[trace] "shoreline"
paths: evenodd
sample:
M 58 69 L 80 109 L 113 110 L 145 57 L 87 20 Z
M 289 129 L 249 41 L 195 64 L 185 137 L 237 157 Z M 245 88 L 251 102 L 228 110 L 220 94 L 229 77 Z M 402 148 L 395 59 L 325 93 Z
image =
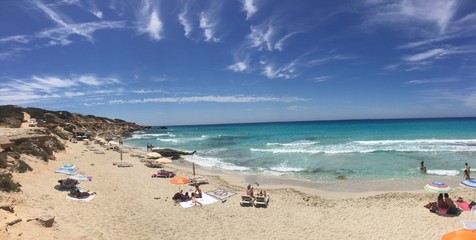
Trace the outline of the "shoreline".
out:
M 46 162 L 30 157 L 25 158 L 34 170 L 23 174 L 15 174 L 14 180 L 22 184 L 23 193 L 1 193 L 2 199 L 14 199 L 15 213 L 10 214 L 0 210 L 0 219 L 5 219 L 3 223 L 18 216 L 24 220 L 0 231 L 0 238 L 13 239 L 147 239 L 155 238 L 176 239 L 195 232 L 195 239 L 229 239 L 270 238 L 281 239 L 313 237 L 321 239 L 438 239 L 445 233 L 462 227 L 461 221 L 474 219 L 469 211 L 455 217 L 443 217 L 429 212 L 423 205 L 435 199 L 436 194 L 422 190 L 359 192 L 359 193 L 331 191 L 314 188 L 316 184 L 300 186 L 296 182 L 286 179 L 229 173 L 197 166 L 196 173 L 209 179 L 209 183 L 201 186 L 204 192 L 222 189 L 236 193 L 224 201 L 198 207 L 182 208 L 170 199 L 178 189 L 191 190 L 192 186 L 171 184 L 169 179 L 151 178 L 151 174 L 159 169 L 146 167 L 139 159 L 129 155 L 141 149 L 130 148 L 127 153 L 123 153 L 123 161 L 133 163 L 133 167 L 116 168 L 112 163 L 121 160 L 118 152 L 107 150 L 92 142 L 89 147 L 81 142 L 75 143 L 67 142 L 65 151 L 55 154 L 56 159 Z M 72 201 L 66 198 L 67 193 L 54 189 L 58 179 L 66 177 L 53 171 L 59 167 L 70 162 L 80 166 L 79 173 L 92 177 L 92 182 L 80 182 L 81 188 L 99 193 L 90 202 Z M 256 189 L 267 189 L 271 199 L 268 208 L 240 207 L 239 202 L 246 183 L 260 182 Z M 174 171 L 178 176 L 192 177 L 192 168 L 187 161 L 164 165 L 164 169 Z M 36 221 L 26 222 L 25 219 L 48 213 L 56 218 L 52 228 L 41 227 Z M 474 191 L 456 185 L 451 197 L 461 196 L 466 200 L 472 199 Z M 99 149 L 105 154 L 94 154 Z

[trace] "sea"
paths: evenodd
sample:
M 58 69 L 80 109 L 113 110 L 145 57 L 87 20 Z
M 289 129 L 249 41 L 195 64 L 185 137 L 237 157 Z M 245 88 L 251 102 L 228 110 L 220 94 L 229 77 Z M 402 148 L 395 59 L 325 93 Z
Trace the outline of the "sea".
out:
M 169 126 L 165 129 L 153 127 L 145 131 L 134 132 L 131 137 L 125 140 L 125 144 L 145 150 L 148 143 L 158 148 L 170 148 L 187 151 L 196 151 L 195 155 L 183 156 L 186 160 L 205 167 L 244 173 L 289 177 L 295 179 L 324 181 L 340 179 L 372 180 L 379 179 L 397 180 L 402 179 L 434 178 L 446 176 L 462 176 L 466 162 L 476 168 L 476 118 L 446 118 L 440 119 L 355 120 L 283 122 L 207 125 L 179 126 Z M 428 170 L 426 174 L 420 171 L 419 165 L 423 160 Z

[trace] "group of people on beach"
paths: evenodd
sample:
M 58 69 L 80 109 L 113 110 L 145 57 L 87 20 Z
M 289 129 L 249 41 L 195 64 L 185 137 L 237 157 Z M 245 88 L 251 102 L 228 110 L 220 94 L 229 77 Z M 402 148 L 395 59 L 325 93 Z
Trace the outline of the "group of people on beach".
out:
M 202 191 L 199 186 L 199 184 L 198 184 L 196 185 L 195 186 L 195 191 L 194 191 L 189 194 L 189 192 L 186 192 L 184 195 L 182 190 L 173 195 L 172 199 L 173 200 L 177 203 L 190 201 L 191 200 L 194 205 L 197 206 L 202 206 L 202 203 L 197 200 L 200 198 L 202 198 Z
M 446 214 L 450 214 L 452 215 L 457 214 L 458 210 L 458 208 L 452 199 L 450 198 L 448 193 L 440 193 L 437 198 L 437 202 L 431 202 L 425 206 L 425 207 L 429 208 L 431 212 L 441 212 L 442 209 L 447 209 Z
M 79 181 L 74 179 L 66 178 L 68 179 L 64 179 L 58 180 L 58 182 L 60 187 L 66 189 L 70 189 L 70 191 L 69 195 L 72 197 L 81 198 L 85 198 L 90 196 L 96 194 L 96 192 L 85 191 L 81 191 L 77 185 L 79 184 Z
M 266 196 L 266 190 L 262 190 L 258 191 L 255 195 L 254 189 L 251 185 L 247 185 L 246 189 L 245 190 L 245 194 L 253 198 L 255 198 L 257 196 Z
M 151 152 L 152 151 L 154 146 L 151 144 L 147 143 L 147 152 Z
M 467 163 L 465 163 L 464 178 L 464 180 L 469 180 L 471 179 L 470 174 L 470 165 Z M 419 167 L 421 172 L 423 173 L 427 173 L 427 168 L 424 163 L 424 161 L 421 161 Z

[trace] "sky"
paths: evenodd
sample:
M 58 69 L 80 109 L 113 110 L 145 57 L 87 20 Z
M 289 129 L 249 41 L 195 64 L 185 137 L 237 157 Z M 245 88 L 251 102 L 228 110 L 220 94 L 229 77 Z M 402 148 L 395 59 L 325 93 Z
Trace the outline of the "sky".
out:
M 356 0 L 350 1 L 318 0 L 88 0 L 0 0 L 0 105 L 8 104 L 116 118 L 145 125 L 174 125 L 318 120 L 439 117 L 459 117 L 476 116 L 476 0 Z

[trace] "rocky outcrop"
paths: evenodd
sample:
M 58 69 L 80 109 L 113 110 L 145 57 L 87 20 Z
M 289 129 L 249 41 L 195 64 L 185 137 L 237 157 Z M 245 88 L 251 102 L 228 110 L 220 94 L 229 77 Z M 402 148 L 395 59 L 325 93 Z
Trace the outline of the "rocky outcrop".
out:
M 168 148 L 158 149 L 156 148 L 151 151 L 156 152 L 160 154 L 165 157 L 170 157 L 173 159 L 179 159 L 181 155 L 192 155 L 196 153 L 196 151 L 190 152 L 182 151 Z

